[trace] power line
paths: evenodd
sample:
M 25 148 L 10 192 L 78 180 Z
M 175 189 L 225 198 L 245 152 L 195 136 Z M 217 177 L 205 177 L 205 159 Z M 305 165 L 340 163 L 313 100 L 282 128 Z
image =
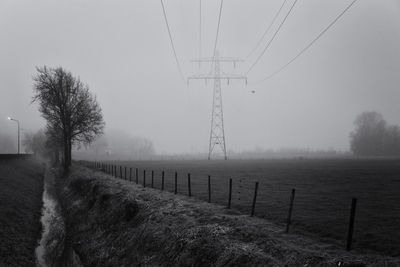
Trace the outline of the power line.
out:
M 353 0 L 333 21 L 322 31 L 318 34 L 316 38 L 315 38 L 305 47 L 294 57 L 289 61 L 277 70 L 268 76 L 261 80 L 252 84 L 257 84 L 271 78 L 276 75 L 282 71 L 301 56 L 303 54 L 316 42 L 337 22 L 357 1 L 358 0 Z
M 223 0 L 221 0 L 220 3 L 219 16 L 218 20 L 216 36 L 214 46 L 213 56 L 213 60 L 214 60 L 216 51 L 217 44 L 219 32 L 221 17 L 223 4 Z
M 202 0 L 199 0 L 199 58 L 201 58 L 202 54 Z
M 282 3 L 282 4 L 272 20 L 264 32 L 262 36 L 250 52 L 247 56 L 246 58 L 248 59 L 256 50 L 259 46 L 271 28 L 275 22 L 275 21 L 281 12 L 283 8 L 287 1 L 288 0 L 284 0 Z
M 278 28 L 275 32 L 274 34 L 262 52 L 258 57 L 254 63 L 251 66 L 246 73 L 247 74 L 251 71 L 265 53 L 267 49 L 268 49 L 275 38 L 286 21 L 288 17 L 293 9 L 298 0 L 295 0 L 281 23 Z
M 167 18 L 167 17 L 164 5 L 163 0 L 160 0 L 161 2 L 162 7 L 165 21 L 169 36 L 171 45 L 176 62 L 178 70 L 183 81 L 185 84 L 185 79 L 179 62 L 175 48 L 171 33 Z
M 202 36 L 202 32 L 201 28 L 202 24 L 202 15 L 201 13 L 202 9 L 201 0 L 199 0 L 199 57 L 201 57 L 201 52 Z

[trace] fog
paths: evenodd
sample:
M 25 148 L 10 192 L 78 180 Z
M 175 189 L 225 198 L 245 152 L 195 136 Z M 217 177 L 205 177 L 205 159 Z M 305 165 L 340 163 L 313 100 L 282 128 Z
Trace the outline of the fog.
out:
M 64 67 L 90 86 L 102 108 L 107 131 L 120 131 L 129 135 L 153 140 L 155 152 L 162 154 L 187 153 L 207 153 L 209 140 L 213 86 L 211 80 L 205 85 L 204 81 L 183 82 L 177 69 L 164 20 L 160 1 L 136 0 L 109 0 L 29 1 L 1 0 L 0 5 L 0 130 L 10 136 L 16 133 L 16 124 L 7 120 L 7 115 L 20 119 L 22 131 L 35 131 L 44 126 L 36 105 L 31 103 L 34 66 Z M 244 151 L 256 148 L 267 149 L 294 148 L 349 150 L 349 134 L 353 129 L 353 120 L 363 111 L 376 110 L 391 124 L 400 124 L 400 52 L 400 2 L 396 0 L 360 0 L 319 40 L 295 62 L 274 77 L 256 85 L 251 85 L 272 73 L 293 57 L 314 38 L 349 4 L 351 0 L 308 0 L 298 2 L 271 46 L 248 76 L 248 86 L 242 81 L 231 81 L 229 85 L 222 83 L 226 144 L 228 150 Z M 282 2 L 278 0 L 226 0 L 223 7 L 217 48 L 222 56 L 240 57 L 244 59 L 258 41 Z M 185 77 L 200 72 L 207 72 L 210 67 L 204 64 L 201 70 L 189 60 L 199 56 L 199 0 L 165 0 L 164 2 L 177 54 Z M 202 0 L 202 56 L 212 57 L 219 10 L 219 1 Z M 243 73 L 247 71 L 264 45 L 266 40 L 254 55 L 234 69 L 228 64 L 221 65 L 225 72 Z

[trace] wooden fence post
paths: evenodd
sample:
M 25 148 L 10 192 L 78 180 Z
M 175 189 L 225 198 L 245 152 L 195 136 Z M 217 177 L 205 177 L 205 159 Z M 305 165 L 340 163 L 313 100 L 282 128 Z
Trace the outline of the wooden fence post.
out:
M 143 187 L 146 187 L 146 170 L 143 170 Z
M 255 184 L 255 188 L 253 200 L 251 214 L 252 218 L 254 216 L 255 210 L 256 201 L 258 188 L 259 183 L 257 181 Z
M 192 194 L 191 193 L 191 177 L 189 172 L 188 175 L 188 194 L 190 198 Z
M 161 189 L 163 192 L 164 188 L 164 171 L 162 171 L 162 182 Z
M 295 195 L 295 189 L 292 189 L 291 193 L 289 209 L 287 220 L 286 229 L 286 233 L 289 233 L 289 228 L 291 221 L 292 212 L 293 208 L 293 204 Z
M 352 241 L 354 226 L 355 214 L 357 202 L 357 199 L 353 197 L 352 201 L 350 215 L 348 232 L 347 238 L 346 249 L 348 251 L 352 250 L 351 249 Z
M 151 176 L 151 188 L 154 188 L 154 172 L 152 169 Z
M 136 168 L 136 184 L 138 184 L 138 178 L 139 180 L 138 175 L 138 168 Z
M 232 208 L 231 207 L 232 191 L 232 178 L 230 178 L 229 183 L 229 190 L 228 205 L 228 209 Z
M 122 166 L 120 166 L 120 179 L 124 178 L 123 177 L 122 172 Z
M 127 170 L 125 165 L 124 170 L 124 179 L 127 180 Z
M 175 174 L 175 188 L 174 193 L 177 194 L 177 177 L 178 175 L 176 171 Z
M 211 179 L 209 174 L 208 177 L 208 202 L 211 203 Z
M 132 167 L 130 167 L 129 181 L 132 181 Z

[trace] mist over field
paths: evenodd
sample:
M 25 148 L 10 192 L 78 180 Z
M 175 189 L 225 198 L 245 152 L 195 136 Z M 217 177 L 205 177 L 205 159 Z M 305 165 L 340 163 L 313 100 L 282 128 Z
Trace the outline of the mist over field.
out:
M 56 2 L 48 0 L 20 1 L 5 0 L 0 2 L 0 32 L 3 37 L 0 43 L 0 121 L 1 151 L 6 153 L 16 149 L 16 124 L 5 119 L 10 115 L 21 121 L 21 137 L 24 132 L 34 132 L 45 126 L 36 103 L 31 104 L 35 66 L 63 67 L 88 84 L 102 108 L 107 131 L 119 132 L 132 138 L 143 138 L 152 142 L 154 153 L 163 155 L 178 154 L 207 154 L 210 131 L 213 83 L 193 80 L 188 84 L 181 80 L 171 48 L 159 1 L 66 1 Z M 397 0 L 374 1 L 368 0 L 358 1 L 318 42 L 291 65 L 274 77 L 256 85 L 252 84 L 272 73 L 300 51 L 306 45 L 348 5 L 349 0 L 327 1 L 312 0 L 299 2 L 266 53 L 248 75 L 248 85 L 241 81 L 222 82 L 226 145 L 228 152 L 292 149 L 350 151 L 349 136 L 356 116 L 365 111 L 378 111 L 389 124 L 400 125 L 399 85 L 400 79 L 400 6 Z M 231 0 L 224 3 L 217 46 L 221 55 L 245 59 L 280 6 L 281 1 L 247 1 Z M 178 58 L 185 76 L 208 71 L 209 65 L 204 63 L 201 69 L 189 60 L 199 56 L 198 1 L 169 0 L 164 3 Z M 202 4 L 202 56 L 212 57 L 218 17 L 219 1 L 204 0 Z M 223 72 L 243 73 L 249 68 L 264 44 L 258 48 L 257 52 L 234 69 L 231 64 L 222 64 Z
M 0 266 L 304 266 L 400 266 L 400 52 L 400 0 L 154 0 L 0 0 Z

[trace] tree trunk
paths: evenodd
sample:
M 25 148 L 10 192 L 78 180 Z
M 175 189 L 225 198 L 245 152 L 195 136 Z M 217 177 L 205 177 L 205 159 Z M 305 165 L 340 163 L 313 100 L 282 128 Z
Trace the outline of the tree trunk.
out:
M 68 166 L 70 167 L 72 164 L 72 143 L 70 137 L 68 140 Z
M 68 172 L 71 165 L 71 142 L 70 138 L 66 137 L 64 139 L 64 172 Z
M 66 138 L 64 138 L 64 172 L 67 172 L 69 167 L 68 164 L 68 146 Z

